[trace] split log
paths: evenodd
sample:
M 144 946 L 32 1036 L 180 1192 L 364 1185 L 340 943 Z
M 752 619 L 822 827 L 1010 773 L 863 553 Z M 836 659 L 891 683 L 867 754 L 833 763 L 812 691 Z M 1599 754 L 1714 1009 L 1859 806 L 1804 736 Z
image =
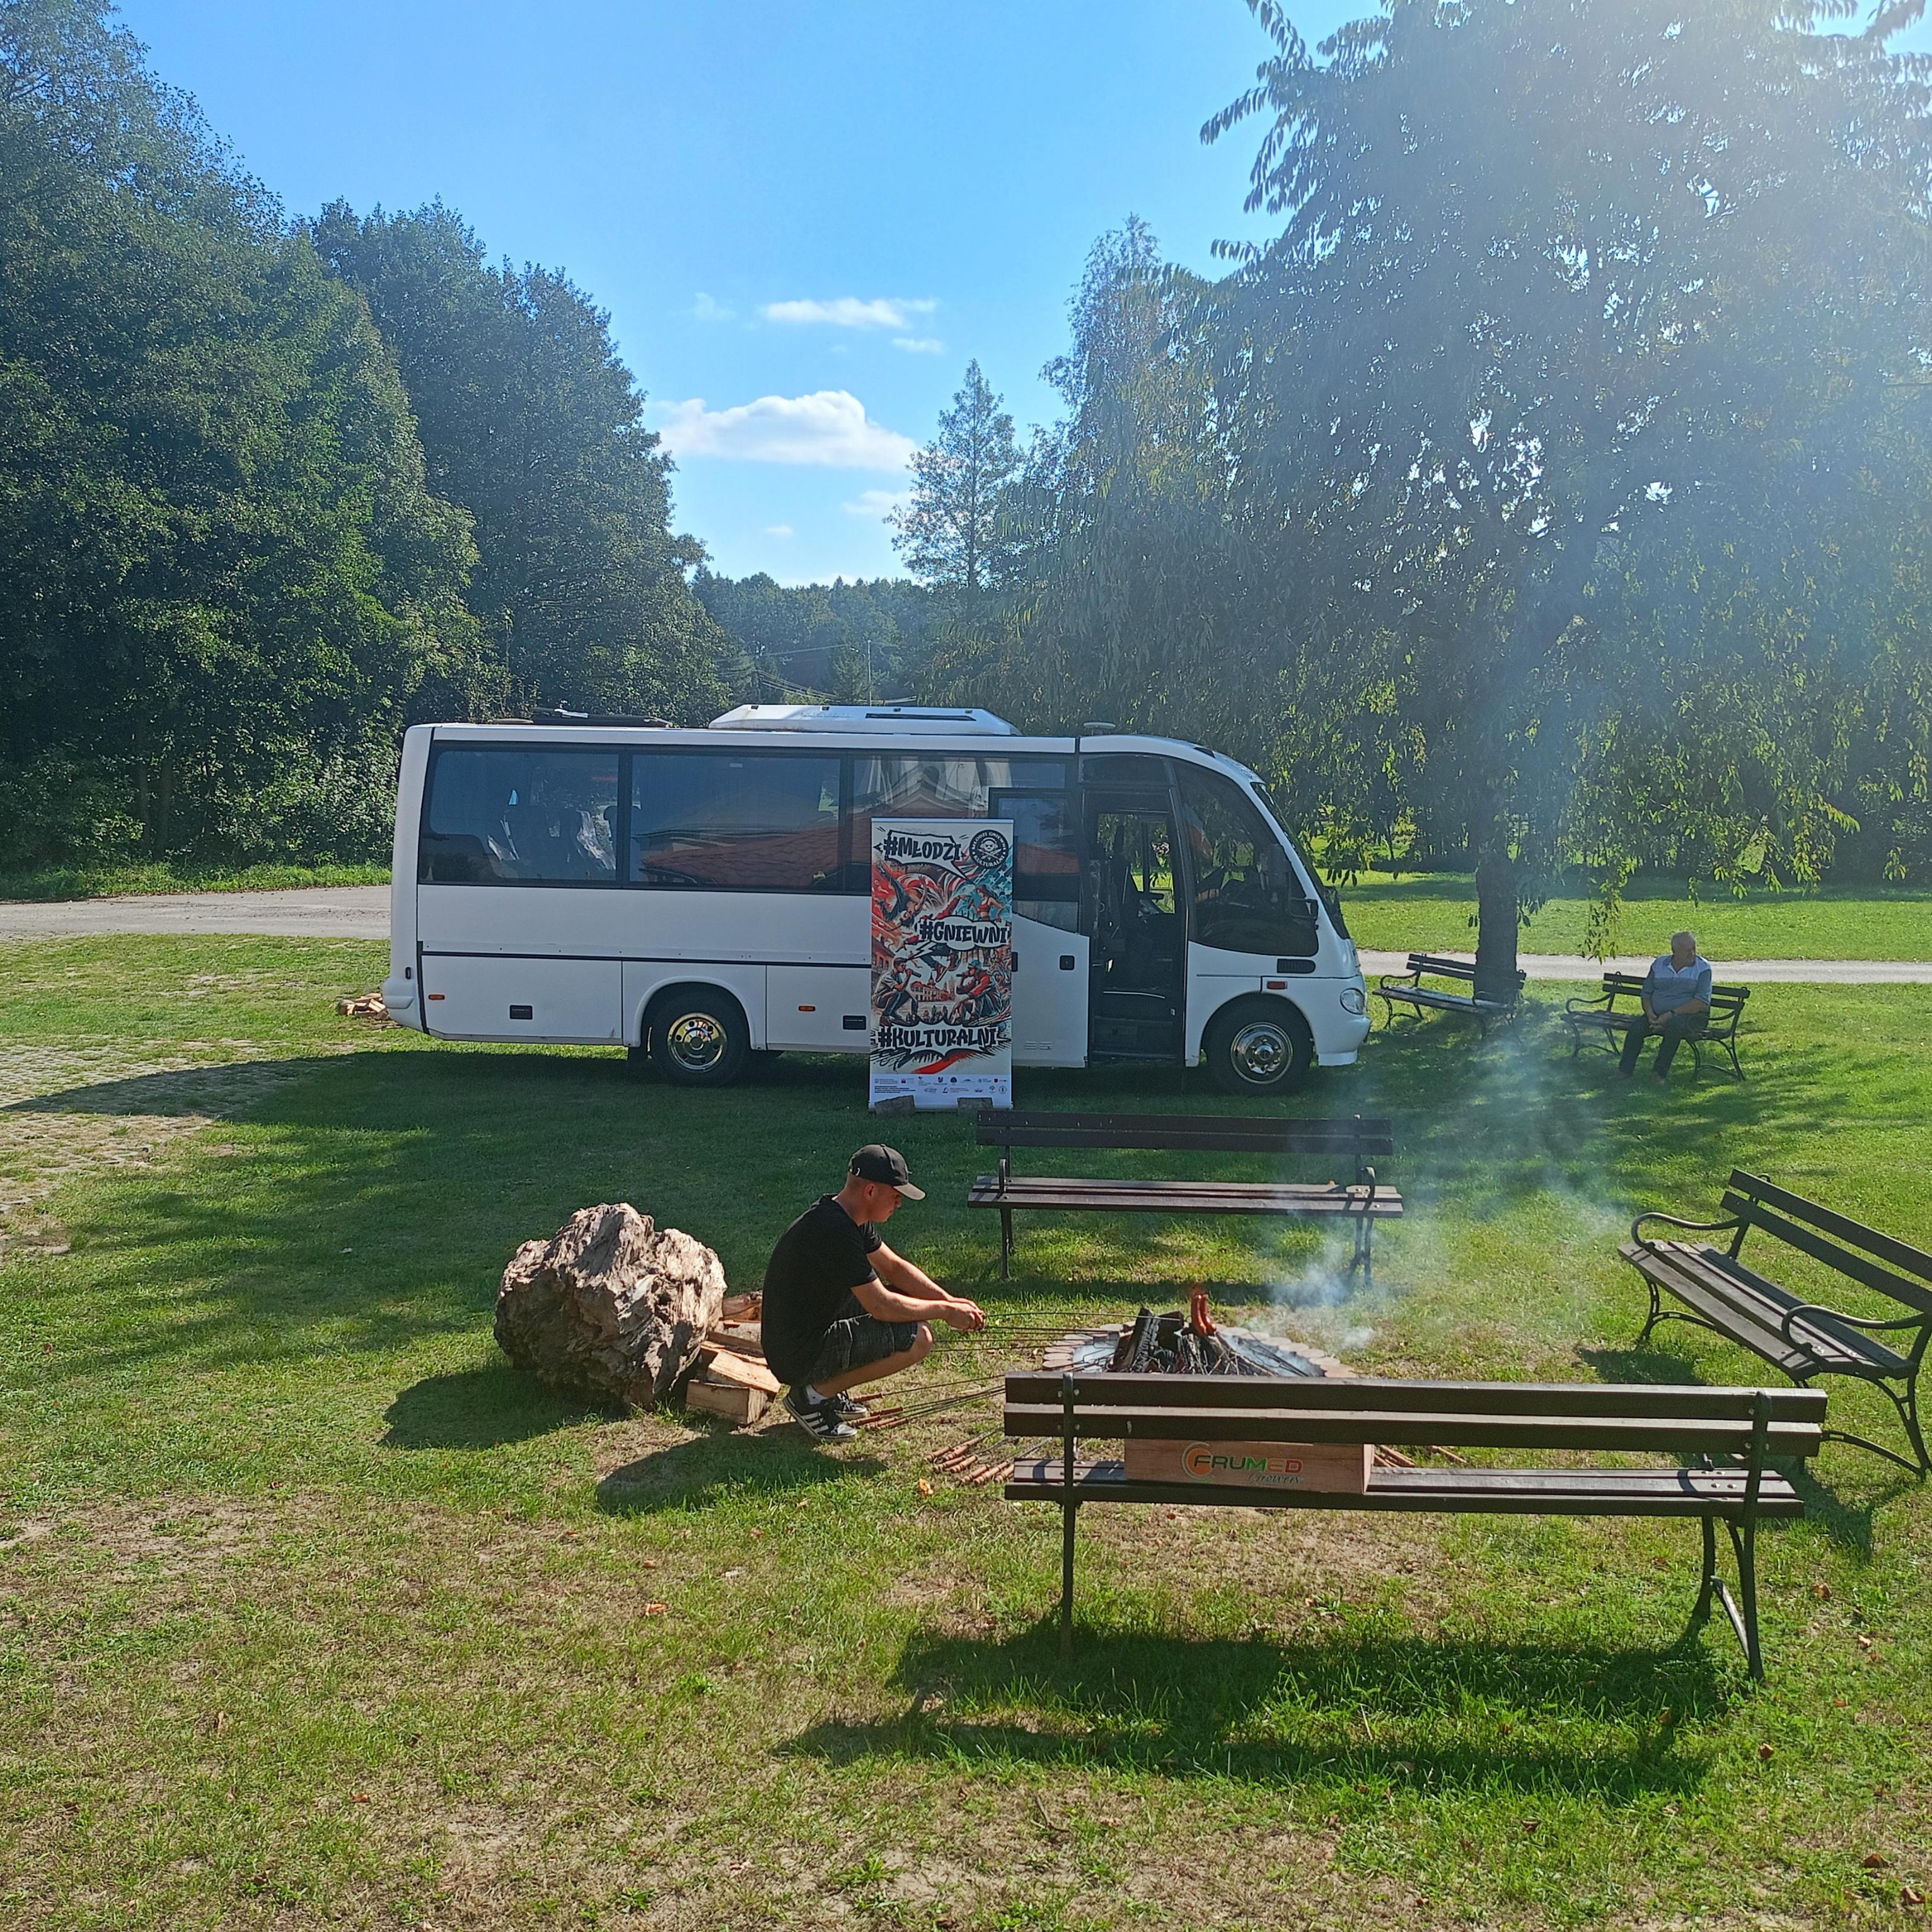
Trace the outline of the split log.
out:
M 726 1283 L 718 1255 L 681 1230 L 661 1228 L 627 1203 L 580 1209 L 551 1239 L 524 1244 L 505 1272 L 496 1304 L 495 1336 L 510 1359 L 562 1394 L 638 1408 L 662 1400 L 694 1363 L 708 1333 L 720 1318 Z

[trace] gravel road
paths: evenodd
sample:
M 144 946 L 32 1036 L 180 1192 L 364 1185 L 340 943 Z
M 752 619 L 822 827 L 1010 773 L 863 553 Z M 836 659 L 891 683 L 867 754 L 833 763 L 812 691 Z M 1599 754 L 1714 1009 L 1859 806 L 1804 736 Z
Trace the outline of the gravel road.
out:
M 118 897 L 53 902 L 0 902 L 0 942 L 112 934 L 242 934 L 385 939 L 388 932 L 389 887 L 378 886 Z M 1719 978 L 1729 982 L 1932 983 L 1932 962 L 1728 960 L 1718 962 Z M 1600 962 L 1579 956 L 1524 954 L 1519 962 L 1533 980 L 1595 981 L 1607 967 L 1641 974 L 1651 963 L 1646 956 Z M 1364 951 L 1360 958 L 1366 974 L 1400 972 L 1406 963 L 1402 953 Z

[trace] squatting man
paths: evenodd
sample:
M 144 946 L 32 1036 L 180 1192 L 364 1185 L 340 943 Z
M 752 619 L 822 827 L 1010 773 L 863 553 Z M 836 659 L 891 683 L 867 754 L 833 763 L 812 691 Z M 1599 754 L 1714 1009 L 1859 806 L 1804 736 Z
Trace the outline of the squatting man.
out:
M 822 1197 L 786 1229 L 776 1246 L 764 1277 L 761 1330 L 766 1357 L 772 1371 L 788 1384 L 784 1406 L 808 1434 L 823 1443 L 854 1440 L 853 1424 L 868 1412 L 846 1391 L 914 1366 L 930 1354 L 934 1319 L 964 1333 L 983 1329 L 987 1318 L 975 1302 L 952 1294 L 884 1244 L 879 1231 L 904 1201 L 924 1198 L 897 1150 L 872 1143 L 855 1152 L 839 1192 Z

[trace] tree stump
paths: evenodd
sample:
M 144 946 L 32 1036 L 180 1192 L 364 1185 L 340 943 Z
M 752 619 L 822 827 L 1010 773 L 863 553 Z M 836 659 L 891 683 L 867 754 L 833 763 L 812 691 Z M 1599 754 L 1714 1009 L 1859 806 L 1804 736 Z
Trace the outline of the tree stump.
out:
M 661 1400 L 692 1364 L 706 1335 L 720 1318 L 727 1283 L 716 1253 L 680 1229 L 660 1229 L 628 1203 L 580 1209 L 550 1240 L 530 1241 L 520 1248 L 503 1275 L 495 1315 L 495 1336 L 509 1359 L 562 1394 L 638 1408 Z

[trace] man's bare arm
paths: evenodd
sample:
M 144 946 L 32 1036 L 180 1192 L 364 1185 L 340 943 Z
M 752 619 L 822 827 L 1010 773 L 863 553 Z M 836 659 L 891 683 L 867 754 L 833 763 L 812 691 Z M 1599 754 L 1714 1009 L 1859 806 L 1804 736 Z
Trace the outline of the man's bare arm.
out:
M 934 1313 L 932 1304 L 922 1298 L 916 1299 L 901 1294 L 876 1276 L 854 1290 L 854 1296 L 867 1313 L 880 1320 L 896 1322 L 927 1320 Z
M 871 1256 L 880 1280 L 856 1292 L 862 1306 L 887 1320 L 939 1319 L 964 1332 L 984 1328 L 986 1318 L 976 1303 L 950 1294 L 915 1264 L 882 1244 Z M 874 1298 L 880 1304 L 890 1304 L 895 1312 L 888 1313 L 884 1306 L 874 1306 Z

